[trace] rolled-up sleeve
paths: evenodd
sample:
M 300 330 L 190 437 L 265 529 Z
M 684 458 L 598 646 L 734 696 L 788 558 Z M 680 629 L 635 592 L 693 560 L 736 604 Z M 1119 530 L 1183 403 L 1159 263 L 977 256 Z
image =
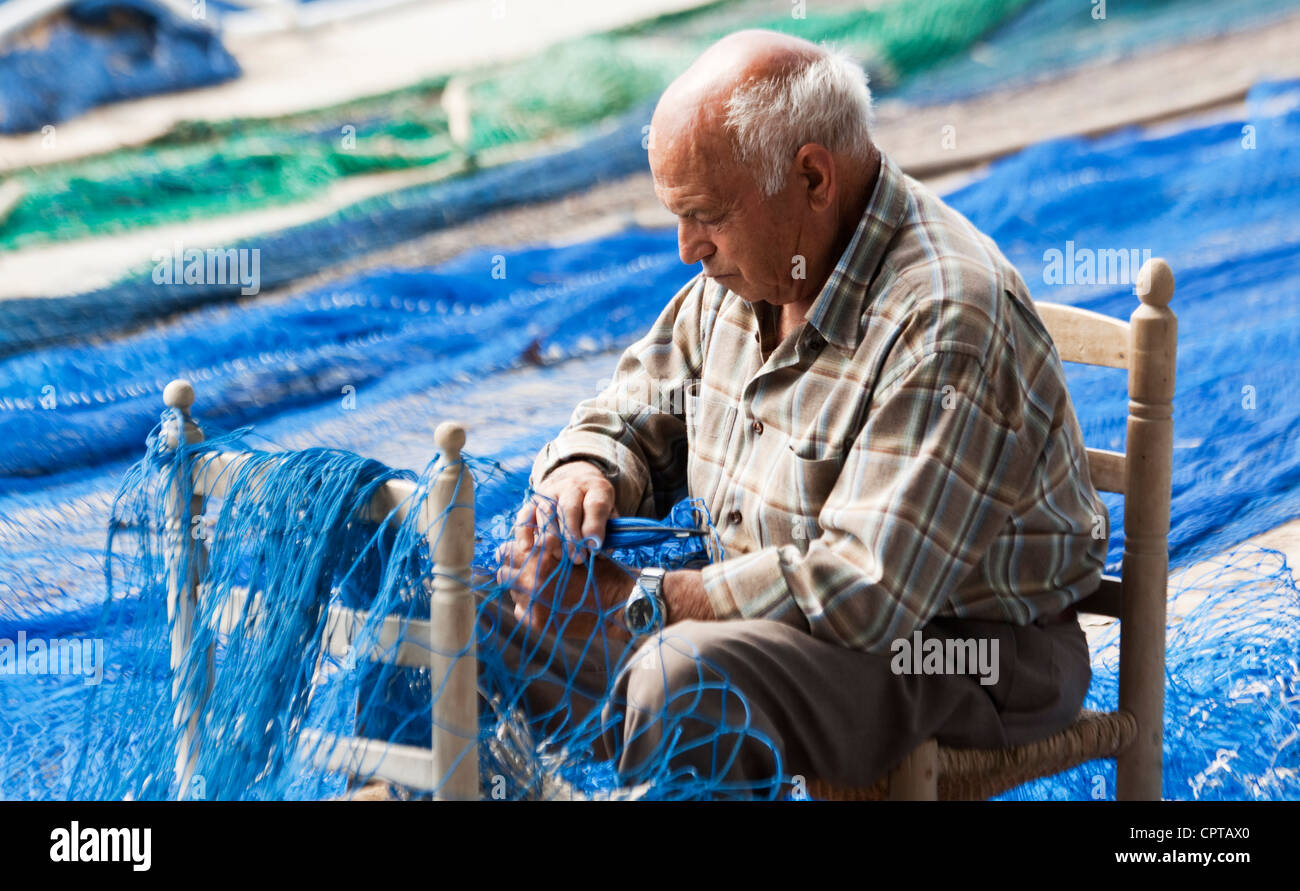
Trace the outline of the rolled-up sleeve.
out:
M 822 532 L 804 550 L 795 545 L 770 546 L 704 568 L 703 585 L 718 618 L 766 618 L 799 626 L 819 638 L 864 651 L 878 652 L 930 621 L 973 569 L 1014 512 L 1042 446 L 1024 432 L 1017 392 L 997 391 L 976 354 L 959 350 L 936 350 L 880 384 L 862 429 L 848 448 L 841 472 L 817 518 Z
M 616 509 L 624 516 L 652 511 L 657 481 L 674 480 L 684 485 L 686 454 L 685 392 L 698 375 L 702 355 L 701 304 L 707 280 L 700 274 L 683 286 L 666 306 L 646 335 L 629 347 L 620 358 L 613 380 L 597 396 L 579 403 L 565 428 L 541 450 L 532 467 L 531 482 L 535 488 L 558 465 L 572 459 L 588 460 L 600 467 L 615 487 Z

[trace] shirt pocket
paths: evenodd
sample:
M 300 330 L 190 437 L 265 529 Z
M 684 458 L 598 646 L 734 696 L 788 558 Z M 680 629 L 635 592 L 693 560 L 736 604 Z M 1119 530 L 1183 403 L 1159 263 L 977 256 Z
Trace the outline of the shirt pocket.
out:
M 702 392 L 688 392 L 685 397 L 685 420 L 690 450 L 694 454 L 720 463 L 726 454 L 738 412 L 736 406 L 729 400 L 706 390 Z
M 805 461 L 843 460 L 852 448 L 865 422 L 865 407 L 859 386 L 848 382 L 838 382 L 836 391 L 825 395 L 816 411 L 802 417 L 789 428 L 788 445 L 794 455 Z
M 762 512 L 761 529 L 762 544 L 793 544 L 803 550 L 822 533 L 818 520 L 827 498 L 842 474 L 845 456 L 838 452 L 817 457 L 803 457 L 798 452 L 799 447 L 809 452 L 808 444 L 789 439 L 775 459 L 777 463 L 767 501 Z
M 791 506 L 802 513 L 816 515 L 838 481 L 844 467 L 844 458 L 840 453 L 830 457 L 816 458 L 803 458 L 792 451 L 789 459 L 790 471 L 788 476 L 790 489 L 793 496 Z
M 788 438 L 788 451 L 801 462 L 816 463 L 826 461 L 842 462 L 852 441 L 847 442 L 817 430 L 808 430 Z

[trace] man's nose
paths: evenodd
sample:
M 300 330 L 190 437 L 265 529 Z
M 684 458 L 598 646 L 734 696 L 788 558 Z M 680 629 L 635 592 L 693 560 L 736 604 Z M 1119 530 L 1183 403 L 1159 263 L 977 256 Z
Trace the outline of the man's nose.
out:
M 687 265 L 693 265 L 714 254 L 716 249 L 704 235 L 698 225 L 690 221 L 681 221 L 678 226 L 679 254 L 683 263 Z

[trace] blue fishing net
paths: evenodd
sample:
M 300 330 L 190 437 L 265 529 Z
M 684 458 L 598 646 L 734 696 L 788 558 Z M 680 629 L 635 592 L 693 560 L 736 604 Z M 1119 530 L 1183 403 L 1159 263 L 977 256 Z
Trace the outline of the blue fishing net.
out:
M 76 345 L 29 352 L 0 362 L 0 435 L 7 440 L 0 459 L 0 480 L 13 491 L 45 486 L 44 475 L 135 453 L 156 412 L 160 389 L 181 370 L 203 388 L 205 417 L 229 427 L 326 402 L 336 413 L 347 391 L 363 406 L 516 366 L 533 350 L 539 362 L 608 350 L 637 336 L 656 311 L 653 307 L 682 284 L 683 269 L 661 233 L 632 231 L 591 244 L 500 252 L 479 250 L 432 270 L 384 270 L 351 277 L 293 297 L 241 306 L 209 308 L 139 334 L 91 347 Z M 183 369 L 175 368 L 174 356 L 186 356 Z M 598 329 L 585 322 L 604 319 Z
M 380 484 L 395 479 L 414 481 L 413 504 L 427 492 L 433 464 L 419 477 L 340 450 L 251 451 L 241 430 L 181 450 L 169 449 L 156 427 L 144 458 L 127 471 L 112 508 L 108 592 L 80 635 L 100 643 L 96 676 L 39 675 L 0 687 L 15 708 L 4 713 L 15 735 L 39 734 L 18 758 L 12 748 L 0 789 L 6 797 L 149 798 L 315 798 L 345 795 L 372 775 L 360 768 L 352 780 L 315 762 L 333 754 L 340 737 L 359 735 L 397 745 L 428 745 L 431 708 L 439 694 L 426 671 L 321 655 L 331 607 L 350 606 L 371 610 L 353 637 L 354 652 L 393 654 L 401 640 L 381 642 L 382 617 L 428 618 L 429 547 L 415 511 L 395 528 L 355 520 Z M 639 654 L 611 648 L 608 680 L 585 705 L 580 678 L 519 626 L 501 623 L 510 602 L 495 582 L 491 530 L 509 522 L 520 495 L 519 479 L 492 462 L 472 461 L 482 537 L 470 578 L 477 600 L 475 644 L 482 708 L 476 743 L 483 798 L 681 798 L 778 797 L 799 782 L 777 768 L 769 778 L 727 779 L 727 769 L 741 743 L 771 745 L 748 723 L 741 690 L 729 721 L 702 729 L 667 711 L 654 750 L 634 770 L 619 769 L 617 729 L 629 704 L 620 697 L 619 675 L 644 670 Z M 1295 739 L 1297 640 L 1291 631 L 1300 617 L 1300 590 L 1282 555 L 1249 547 L 1199 565 L 1176 577 L 1171 586 L 1165 784 L 1169 798 L 1292 798 L 1300 789 Z M 610 528 L 610 553 L 639 549 L 649 562 L 708 561 L 712 526 L 698 504 L 686 501 L 660 523 L 629 517 Z M 183 514 L 168 528 L 168 486 L 177 486 L 174 504 L 189 504 L 191 472 L 219 452 L 246 456 L 223 500 Z M 173 613 L 167 606 L 168 579 L 186 575 L 201 541 L 206 549 L 193 641 L 178 664 L 172 649 Z M 1008 798 L 1112 798 L 1113 769 L 1096 763 L 1012 791 Z M 1099 643 L 1088 707 L 1114 708 L 1117 688 L 1117 635 L 1113 627 Z M 547 628 L 606 613 L 593 596 L 548 616 Z M 673 766 L 683 752 L 722 741 L 708 771 Z M 540 702 L 530 689 L 558 676 L 562 690 Z M 175 768 L 178 748 L 196 759 L 182 784 Z M 240 589 L 249 593 L 223 627 L 220 618 Z M 197 715 L 199 743 L 182 742 L 189 716 Z M 594 631 L 583 645 L 605 652 L 610 642 Z M 564 559 L 554 573 L 580 576 L 586 570 Z M 674 557 L 656 558 L 653 549 L 685 541 Z M 701 667 L 700 691 L 721 684 Z
M 912 106 L 960 101 L 1000 89 L 1018 88 L 1047 81 L 1082 67 L 1165 50 L 1180 44 L 1263 27 L 1300 9 L 1296 0 L 1239 0 L 1228 5 L 1214 0 L 1085 0 L 1036 0 L 964 52 L 939 62 L 922 76 L 905 81 L 888 95 Z
M 217 33 L 203 24 L 177 16 L 172 10 L 149 0 L 78 0 L 51 21 L 40 38 L 0 55 L 0 132 L 9 133 L 39 130 L 44 126 L 64 121 L 101 104 L 218 83 L 239 76 L 239 65 L 223 46 Z
M 45 720 L 69 722 L 80 713 L 82 731 L 59 740 L 60 747 L 6 762 L 4 794 L 24 797 L 281 799 L 339 796 L 349 791 L 342 771 L 324 765 L 348 737 L 362 737 L 385 746 L 430 745 L 434 705 L 445 690 L 428 671 L 392 662 L 401 646 L 429 647 L 409 623 L 430 618 L 431 555 L 441 539 L 418 509 L 399 520 L 365 515 L 378 488 L 393 479 L 416 483 L 406 503 L 417 507 L 430 490 L 431 473 L 454 465 L 433 463 L 420 477 L 341 450 L 266 451 L 252 450 L 237 431 L 178 449 L 168 444 L 169 411 L 150 437 L 146 457 L 129 468 L 115 499 L 110 526 L 107 593 L 89 631 L 102 648 L 94 682 L 41 709 Z M 743 781 L 672 767 L 676 750 L 700 745 L 701 729 L 666 733 L 634 772 L 617 767 L 620 744 L 600 745 L 622 723 L 617 676 L 631 669 L 632 650 L 613 647 L 597 630 L 580 647 L 608 647 L 608 680 L 590 692 L 595 704 L 581 702 L 579 673 L 559 667 L 560 651 L 540 648 L 541 636 L 557 629 L 570 638 L 574 621 L 606 618 L 588 573 L 589 598 L 564 606 L 553 603 L 544 624 L 528 628 L 505 621 L 514 608 L 491 574 L 498 567 L 480 551 L 477 574 L 462 579 L 477 600 L 474 645 L 445 654 L 456 660 L 475 658 L 484 705 L 477 735 L 462 757 L 479 759 L 485 797 L 712 797 L 776 791 L 780 776 Z M 633 554 L 667 567 L 709 560 L 713 531 L 706 510 L 688 500 L 661 523 L 628 517 L 611 524 L 609 556 Z M 220 471 L 229 486 L 220 498 L 194 498 L 193 474 L 223 455 L 241 457 L 241 465 Z M 329 649 L 330 618 L 340 607 L 365 610 L 345 654 Z M 502 481 L 491 464 L 475 462 L 485 497 L 472 501 L 479 511 L 500 500 Z M 193 573 L 200 590 L 193 618 L 184 617 L 170 586 Z M 727 721 L 707 730 L 710 746 L 716 737 L 745 738 L 744 722 Z M 564 558 L 554 571 L 559 578 L 590 572 Z M 341 756 L 359 784 L 371 772 Z M 65 682 L 70 694 L 92 679 L 90 673 Z M 404 630 L 389 640 L 383 627 L 395 618 Z M 178 627 L 190 630 L 182 650 L 174 643 Z M 535 597 L 554 599 L 554 590 L 539 584 Z M 558 693 L 535 694 L 554 678 Z
M 266 291 L 318 272 L 324 257 L 336 264 L 436 230 L 473 220 L 487 212 L 555 198 L 648 169 L 642 129 L 649 124 L 652 108 L 648 105 L 588 134 L 581 144 L 474 174 L 405 189 L 359 202 L 320 220 L 221 246 L 223 250 L 258 253 L 258 290 Z M 250 287 L 237 276 L 205 277 L 202 284 L 155 280 L 156 264 L 113 285 L 67 297 L 12 298 L 0 302 L 0 357 L 71 339 L 128 331 L 170 313 L 247 298 Z M 182 245 L 183 249 L 207 250 L 211 245 Z
M 1167 641 L 1163 790 L 1167 800 L 1293 800 L 1300 796 L 1300 737 L 1297 733 L 1297 705 L 1300 701 L 1300 644 L 1294 631 L 1300 624 L 1300 589 L 1296 586 L 1295 570 L 1278 551 L 1243 546 L 1190 567 L 1171 579 L 1170 620 Z M 1113 798 L 1115 789 L 1115 763 L 1104 761 L 1085 764 L 1057 776 L 1036 780 L 1000 796 L 1007 800 L 1081 800 Z M 1093 646 L 1093 680 L 1084 708 L 1112 711 L 1118 704 L 1119 626 L 1113 624 Z

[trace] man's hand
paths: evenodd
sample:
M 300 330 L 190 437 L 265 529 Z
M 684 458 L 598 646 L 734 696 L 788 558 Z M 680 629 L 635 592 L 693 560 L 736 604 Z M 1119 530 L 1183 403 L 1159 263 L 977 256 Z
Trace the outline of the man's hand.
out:
M 518 553 L 526 554 L 537 544 L 558 560 L 564 545 L 561 534 L 568 539 L 569 556 L 575 563 L 584 564 L 588 550 L 580 545 L 592 540 L 590 551 L 593 555 L 602 546 L 607 520 L 614 514 L 615 493 L 611 483 L 596 465 L 585 461 L 570 461 L 552 470 L 539 485 L 534 496 L 526 501 L 517 515 L 515 525 L 515 545 Z
M 597 557 L 584 567 L 563 564 L 558 553 L 539 547 L 521 548 L 517 540 L 503 543 L 496 552 L 500 564 L 497 575 L 498 583 L 509 588 L 515 607 L 515 618 L 540 632 L 553 620 L 555 629 L 560 636 L 589 639 L 603 621 L 610 638 L 626 639 L 631 636 L 622 621 L 622 607 L 635 585 L 635 578 L 616 563 L 604 557 Z

